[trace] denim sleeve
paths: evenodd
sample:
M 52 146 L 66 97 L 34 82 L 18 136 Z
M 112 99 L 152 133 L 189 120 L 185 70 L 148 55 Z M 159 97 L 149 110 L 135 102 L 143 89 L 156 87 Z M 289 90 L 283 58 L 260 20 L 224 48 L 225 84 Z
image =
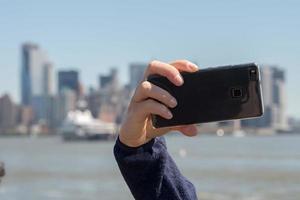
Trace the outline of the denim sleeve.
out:
M 136 200 L 196 200 L 197 198 L 195 188 L 181 173 L 173 160 L 167 151 L 166 144 L 163 137 L 158 137 L 141 146 L 134 148 L 126 146 L 117 139 L 114 149 L 114 154 L 122 175 L 124 178 L 132 194 Z

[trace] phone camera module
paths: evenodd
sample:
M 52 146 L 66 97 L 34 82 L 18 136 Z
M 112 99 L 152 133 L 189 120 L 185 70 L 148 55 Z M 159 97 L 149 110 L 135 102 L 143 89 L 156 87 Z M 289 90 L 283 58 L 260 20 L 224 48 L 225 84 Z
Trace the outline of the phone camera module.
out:
M 241 88 L 232 88 L 231 91 L 231 97 L 234 98 L 241 98 L 243 96 L 243 92 Z

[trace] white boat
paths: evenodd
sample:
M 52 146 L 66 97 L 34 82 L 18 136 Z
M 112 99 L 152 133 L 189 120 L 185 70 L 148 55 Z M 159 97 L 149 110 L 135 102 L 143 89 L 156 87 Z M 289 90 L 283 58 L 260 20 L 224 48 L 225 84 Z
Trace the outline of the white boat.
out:
M 110 123 L 102 121 L 98 119 L 93 118 L 92 114 L 91 113 L 88 109 L 76 109 L 78 110 L 70 111 L 67 115 L 67 116 L 62 125 L 59 132 L 62 136 L 64 140 L 78 140 L 82 139 L 91 140 L 105 140 L 112 139 L 116 137 L 116 133 L 117 127 L 115 123 Z

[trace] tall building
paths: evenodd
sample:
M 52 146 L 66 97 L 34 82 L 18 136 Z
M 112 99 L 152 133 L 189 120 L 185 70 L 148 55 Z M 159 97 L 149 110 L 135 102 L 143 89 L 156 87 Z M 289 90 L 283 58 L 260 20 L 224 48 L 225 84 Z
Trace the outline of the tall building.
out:
M 263 128 L 268 128 L 275 131 L 283 131 L 288 129 L 288 126 L 286 112 L 286 99 L 285 78 L 285 74 L 284 70 L 279 68 L 276 66 L 263 66 L 261 69 L 262 88 L 263 94 L 264 109 L 264 113 L 263 117 L 254 119 L 244 120 L 242 122 L 242 127 Z
M 129 78 L 130 76 L 129 86 L 131 90 L 134 90 L 139 83 L 142 79 L 145 71 L 148 65 L 149 64 L 143 63 L 131 63 L 129 67 Z
M 17 124 L 17 118 L 18 110 L 17 106 L 12 100 L 9 95 L 2 95 L 4 96 L 0 97 L 0 133 L 3 132 L 12 131 L 10 130 L 14 129 Z
M 53 95 L 54 93 L 54 79 L 53 74 L 54 76 L 53 69 L 53 65 L 50 63 L 45 63 L 43 71 L 43 80 L 44 82 L 43 87 L 44 95 Z
M 69 111 L 74 110 L 76 109 L 77 99 L 77 95 L 75 91 L 71 89 L 66 88 L 65 90 L 64 88 L 54 100 L 54 108 L 53 108 L 55 116 L 55 126 L 58 127 L 60 126 L 66 117 Z
M 50 127 L 53 122 L 53 115 L 52 111 L 53 105 L 53 67 L 51 63 L 48 59 L 45 53 L 40 49 L 38 45 L 30 43 L 22 44 L 21 51 L 22 55 L 21 78 L 21 90 L 22 106 L 28 108 L 32 108 L 32 122 L 29 123 L 30 119 L 26 119 L 25 121 L 28 121 L 27 125 L 30 126 L 33 124 L 37 124 L 41 122 L 46 123 L 46 125 Z
M 59 71 L 58 74 L 58 90 L 60 94 L 62 92 L 66 89 L 75 91 L 78 96 L 80 92 L 79 75 L 78 71 L 74 70 L 69 70 L 71 71 Z
M 51 79 L 45 77 L 46 74 L 50 76 L 51 71 L 49 65 L 46 55 L 36 44 L 28 43 L 22 45 L 22 49 L 21 52 L 22 56 L 21 73 L 21 97 L 23 105 L 31 105 L 32 97 L 35 96 L 45 95 L 46 92 L 52 92 L 49 90 L 45 91 L 45 87 L 46 88 L 50 89 L 51 85 Z

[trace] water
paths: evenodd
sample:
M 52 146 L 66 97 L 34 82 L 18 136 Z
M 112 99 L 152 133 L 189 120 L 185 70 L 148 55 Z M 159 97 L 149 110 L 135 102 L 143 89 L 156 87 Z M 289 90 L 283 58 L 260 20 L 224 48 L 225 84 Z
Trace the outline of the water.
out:
M 192 138 L 173 136 L 167 138 L 168 148 L 185 176 L 189 178 L 196 186 L 199 198 L 205 200 L 300 200 L 300 135 L 286 135 L 271 137 L 247 137 L 243 138 L 225 137 L 214 137 L 204 136 Z M 64 143 L 57 137 L 49 138 L 0 138 L 0 160 L 5 162 L 7 174 L 0 186 L 0 200 L 93 200 L 97 199 L 110 200 L 128 200 L 133 199 L 119 172 L 112 153 L 113 142 L 84 142 Z

